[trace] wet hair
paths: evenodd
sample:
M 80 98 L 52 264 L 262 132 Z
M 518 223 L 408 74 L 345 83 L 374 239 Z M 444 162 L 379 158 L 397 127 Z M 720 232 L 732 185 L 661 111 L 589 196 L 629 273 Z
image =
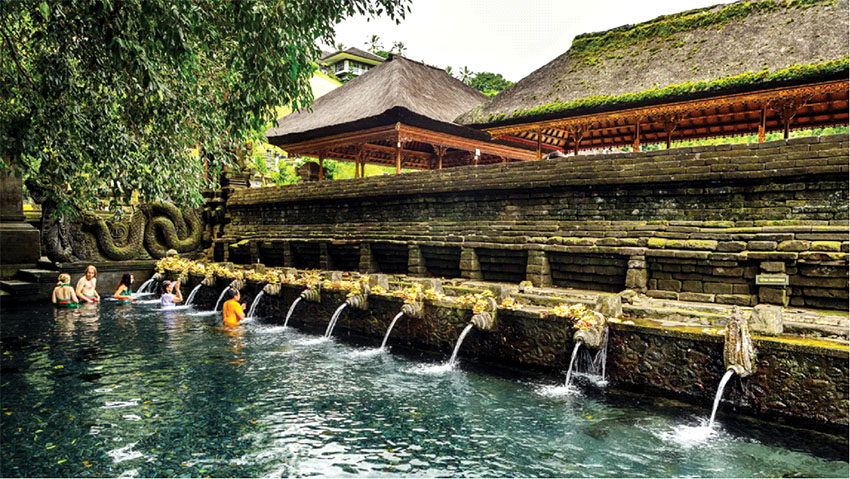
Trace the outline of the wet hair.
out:
M 88 271 L 90 268 L 93 272 L 93 278 L 96 278 L 98 274 L 97 271 L 96 267 L 94 265 L 91 265 L 87 266 L 85 271 L 84 274 L 88 272 Z
M 235 298 L 239 293 L 238 289 L 230 288 L 225 295 L 227 300 L 229 300 Z
M 130 286 L 131 288 L 131 281 L 132 275 L 129 273 L 124 273 L 120 281 L 120 284 L 125 286 L 129 288 Z
M 62 285 L 70 283 L 71 278 L 69 274 L 65 273 L 63 273 L 58 276 L 58 281 L 57 286 L 62 286 Z
M 172 284 L 171 281 L 167 280 L 166 280 L 161 283 L 161 292 L 163 293 L 167 293 L 167 288 Z

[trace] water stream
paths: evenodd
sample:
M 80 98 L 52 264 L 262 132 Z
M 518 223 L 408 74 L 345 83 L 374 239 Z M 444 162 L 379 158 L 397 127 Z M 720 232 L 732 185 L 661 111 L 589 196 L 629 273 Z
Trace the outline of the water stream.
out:
M 404 312 L 399 312 L 393 319 L 390 324 L 386 332 L 380 347 L 380 350 L 384 350 L 386 346 L 387 341 L 393 328 L 397 321 L 399 319 L 403 316 Z
M 190 293 L 187 299 L 185 304 L 187 305 L 191 305 L 197 293 L 203 285 L 199 283 Z
M 461 345 L 466 336 L 469 332 L 474 326 L 471 322 L 464 329 L 461 333 L 457 341 L 452 354 L 447 364 L 449 367 L 453 367 L 455 365 L 457 356 Z
M 341 313 L 345 308 L 348 304 L 344 303 L 338 307 L 333 314 L 330 320 L 324 336 L 326 338 L 330 338 L 336 323 Z
M 286 328 L 288 324 L 290 318 L 297 305 L 301 300 L 302 299 L 300 296 L 294 300 L 287 313 L 284 324 L 283 323 L 283 328 Z
M 566 377 L 565 386 L 567 388 L 569 388 L 573 367 L 576 357 L 578 351 L 580 347 L 583 343 L 583 341 L 577 341 L 573 350 L 568 369 Z
M 230 288 L 230 286 L 226 286 L 222 291 L 219 297 L 213 310 L 214 311 L 218 311 L 219 308 L 226 293 Z
M 142 283 L 142 284 L 136 294 L 140 294 L 149 293 L 148 288 L 150 286 L 151 286 L 155 279 L 151 278 Z
M 246 317 L 246 319 L 253 319 L 257 308 L 260 302 L 262 297 L 264 296 L 264 292 L 262 290 L 255 298 L 251 305 L 251 306 L 248 313 Z
M 719 384 L 717 392 L 715 397 L 711 415 L 708 427 L 710 429 L 712 428 L 714 423 L 716 412 L 718 408 L 724 389 L 726 385 L 729 380 L 735 373 L 734 369 L 731 368 L 726 371 Z

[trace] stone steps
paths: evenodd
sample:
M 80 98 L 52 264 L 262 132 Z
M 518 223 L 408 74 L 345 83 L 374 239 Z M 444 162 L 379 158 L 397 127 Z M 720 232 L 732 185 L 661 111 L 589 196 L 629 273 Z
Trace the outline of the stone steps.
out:
M 24 281 L 14 279 L 8 280 L 0 281 L 0 289 L 14 296 L 22 296 L 35 295 L 39 293 L 40 287 L 37 282 Z

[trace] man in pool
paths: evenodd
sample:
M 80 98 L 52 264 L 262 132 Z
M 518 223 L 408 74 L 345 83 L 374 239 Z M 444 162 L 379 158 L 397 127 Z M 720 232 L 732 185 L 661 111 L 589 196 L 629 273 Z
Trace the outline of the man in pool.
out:
M 84 276 L 80 278 L 76 286 L 75 292 L 81 301 L 82 302 L 98 302 L 100 299 L 99 295 L 96 290 L 97 282 L 97 271 L 94 265 L 90 265 L 86 268 Z
M 227 327 L 234 327 L 238 326 L 239 322 L 245 318 L 244 310 L 245 304 L 239 304 L 240 295 L 239 291 L 234 289 L 229 289 L 226 294 L 227 300 L 222 307 L 223 319 L 223 325 Z

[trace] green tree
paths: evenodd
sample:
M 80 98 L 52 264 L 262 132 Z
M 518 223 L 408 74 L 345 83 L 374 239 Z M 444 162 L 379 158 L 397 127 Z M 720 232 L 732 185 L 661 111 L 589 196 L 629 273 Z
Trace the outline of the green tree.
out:
M 312 103 L 309 80 L 316 67 L 312 61 L 321 54 L 316 41 L 332 44 L 335 24 L 354 13 L 370 16 L 386 14 L 398 21 L 409 11 L 408 0 L 305 0 L 285 1 L 259 0 L 7 0 L 0 2 L 0 146 L 1 168 L 13 167 L 26 178 L 27 189 L 45 206 L 44 213 L 67 214 L 98 207 L 100 199 L 109 198 L 113 204 L 127 203 L 135 190 L 143 201 L 169 200 L 186 205 L 200 203 L 200 189 L 216 181 L 218 171 L 232 164 L 245 143 L 256 137 L 274 117 L 277 105 L 301 110 Z M 210 174 L 207 182 L 198 152 L 208 163 Z
M 368 43 L 368 52 L 375 54 L 375 52 L 383 50 L 383 46 L 378 35 L 372 34 Z
M 495 95 L 514 83 L 503 78 L 501 74 L 486 72 L 478 72 L 471 77 L 467 83 L 468 85 L 489 96 Z

